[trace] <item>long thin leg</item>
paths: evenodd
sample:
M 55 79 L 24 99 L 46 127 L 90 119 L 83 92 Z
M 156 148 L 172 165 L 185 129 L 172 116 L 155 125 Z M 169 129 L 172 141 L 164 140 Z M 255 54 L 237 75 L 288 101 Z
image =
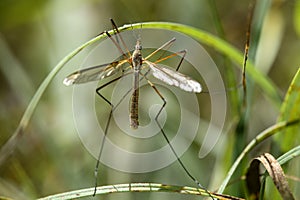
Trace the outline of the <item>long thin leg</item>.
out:
M 128 59 L 132 56 L 131 55 L 127 55 L 126 52 L 125 54 L 121 47 L 115 39 L 106 31 L 105 33 L 107 34 L 107 35 L 111 40 L 117 48 L 122 55 L 124 59 Z
M 95 187 L 93 196 L 95 196 L 96 192 L 97 182 L 98 173 L 99 169 L 100 160 L 103 150 L 104 145 L 105 143 L 106 137 L 108 133 L 108 129 L 112 115 L 113 111 L 118 107 L 123 100 L 133 89 L 133 87 L 130 88 L 123 96 L 119 102 L 114 105 L 105 97 L 100 93 L 100 90 L 114 82 L 130 74 L 132 74 L 132 72 L 129 72 L 108 82 L 96 89 L 96 93 L 106 102 L 108 103 L 111 108 L 110 114 L 109 115 L 108 120 L 106 124 L 104 135 L 100 148 L 97 161 L 94 172 L 95 178 Z M 140 82 L 143 78 L 144 79 L 143 75 L 139 80 Z
M 187 52 L 186 50 L 181 50 L 183 51 L 176 52 L 168 56 L 164 57 L 163 58 L 163 54 L 153 63 L 158 63 L 173 57 L 178 55 L 181 54 L 182 54 L 181 60 L 180 61 L 176 69 L 176 71 L 178 71 L 180 66 L 181 66 L 182 63 Z M 170 47 L 176 40 L 176 38 L 173 38 L 167 42 L 157 49 L 150 54 L 144 59 L 147 60 L 160 51 L 164 49 L 166 50 L 170 48 Z
M 155 54 L 163 49 L 165 49 L 167 46 L 167 49 L 175 42 L 176 38 L 173 38 L 167 42 L 154 51 L 145 58 L 147 60 L 153 56 Z
M 175 156 L 180 165 L 191 180 L 192 180 L 198 185 L 196 186 L 202 189 L 207 190 L 206 188 L 202 186 L 198 180 L 190 173 L 184 164 L 179 157 L 174 148 L 171 144 L 170 141 L 165 133 L 158 120 L 158 118 L 162 111 L 165 107 L 167 103 L 164 97 L 163 96 L 156 87 L 144 74 L 140 73 L 142 77 L 143 76 L 146 79 L 149 84 L 154 90 L 162 100 L 163 102 L 163 103 L 155 118 L 155 120 L 160 130 L 161 131 L 164 138 L 168 144 L 171 150 Z M 211 198 L 213 199 L 212 196 Z
M 95 196 L 97 188 L 98 183 L 97 182 L 98 172 L 99 168 L 100 160 L 103 150 L 103 149 L 105 142 L 108 131 L 108 129 L 110 122 L 112 114 L 112 112 L 114 108 L 113 104 L 106 98 L 100 93 L 100 90 L 107 86 L 113 82 L 114 82 L 120 79 L 123 76 L 120 76 L 105 84 L 96 89 L 96 93 L 107 103 L 108 103 L 111 108 L 109 116 L 105 127 L 104 136 L 102 142 L 100 146 L 100 150 L 98 156 L 96 164 L 94 171 L 95 181 L 95 186 L 93 196 Z
M 105 31 L 106 34 L 111 40 L 117 48 L 122 55 L 124 59 L 129 59 L 131 58 L 131 54 L 127 46 L 122 37 L 118 28 L 116 24 L 113 20 L 114 19 L 110 19 L 110 20 L 112 24 L 113 29 L 116 37 L 114 38 L 107 32 L 109 31 Z M 121 42 L 124 47 L 126 51 L 126 53 L 122 50 L 121 45 L 119 43 L 119 39 L 117 38 L 120 38 Z
M 176 52 L 168 56 L 155 61 L 154 63 L 156 64 L 164 60 L 166 60 L 177 55 L 183 54 L 183 55 L 176 69 L 177 72 L 182 63 L 186 54 L 186 50 L 181 50 L 183 51 Z M 142 78 L 146 77 L 151 70 L 152 69 L 148 69 L 145 73 Z M 142 69 L 146 68 L 143 65 Z M 145 58 L 144 60 L 146 60 Z
M 154 88 L 156 92 L 162 99 L 164 103 L 163 104 L 161 108 L 157 114 L 155 118 L 155 120 L 161 131 L 162 132 L 165 139 L 168 143 L 172 151 L 176 157 L 179 163 L 184 170 L 187 175 L 195 182 L 198 187 L 207 191 L 207 189 L 201 185 L 199 181 L 193 176 L 191 174 L 187 169 L 181 160 L 176 153 L 175 149 L 173 147 L 169 141 L 169 140 L 160 124 L 159 125 L 158 119 L 159 115 L 166 105 L 166 101 L 153 84 L 152 85 L 156 88 Z M 177 52 L 168 56 L 157 61 L 156 62 L 156 63 L 174 56 L 181 54 L 183 54 L 180 61 L 177 66 L 176 71 L 178 71 L 184 59 L 187 52 L 186 50 L 182 50 L 182 51 Z M 210 197 L 213 199 L 214 199 L 211 195 Z M 148 73 L 149 71 L 145 72 Z
M 182 56 L 180 61 L 176 69 L 176 71 L 178 71 L 184 59 L 187 52 L 188 51 L 185 50 L 181 51 L 183 54 L 183 56 Z
M 108 130 L 109 126 L 113 111 L 114 111 L 123 100 L 129 93 L 132 89 L 128 90 L 123 97 L 115 106 L 105 97 L 100 93 L 100 90 L 114 82 L 132 73 L 126 73 L 108 82 L 101 86 L 96 89 L 96 93 L 107 103 L 108 103 L 111 108 L 109 116 L 105 127 L 103 140 L 102 140 L 98 156 L 94 172 L 95 180 L 95 187 L 93 196 L 95 196 L 97 188 L 97 180 L 99 168 L 100 160 L 103 150 L 107 134 L 108 134 Z
M 121 42 L 125 48 L 125 49 L 128 54 L 129 59 L 131 56 L 131 54 L 126 44 L 121 36 L 120 32 L 117 25 L 116 24 L 113 19 L 110 19 L 111 22 L 114 29 L 118 33 L 116 37 L 117 39 L 118 37 L 119 35 L 119 37 L 121 41 Z

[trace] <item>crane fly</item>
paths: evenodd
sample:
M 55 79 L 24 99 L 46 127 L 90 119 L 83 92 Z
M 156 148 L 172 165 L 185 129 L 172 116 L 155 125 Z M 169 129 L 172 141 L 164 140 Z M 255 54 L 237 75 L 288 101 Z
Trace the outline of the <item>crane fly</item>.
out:
M 163 96 L 152 82 L 146 77 L 151 74 L 156 78 L 169 85 L 172 85 L 188 92 L 199 93 L 203 90 L 200 83 L 185 75 L 177 71 L 184 59 L 187 50 L 183 50 L 164 57 L 161 56 L 159 59 L 154 62 L 149 61 L 148 59 L 158 52 L 168 47 L 174 43 L 176 39 L 173 38 L 154 51 L 144 58 L 142 55 L 142 48 L 140 39 L 137 39 L 134 50 L 131 54 L 121 36 L 117 26 L 111 18 L 112 25 L 115 32 L 116 38 L 112 37 L 107 31 L 103 33 L 107 35 L 119 50 L 123 58 L 119 60 L 106 64 L 99 65 L 83 69 L 75 72 L 66 77 L 63 82 L 66 86 L 77 84 L 81 84 L 93 81 L 99 81 L 120 73 L 122 74 L 106 83 L 96 89 L 96 93 L 111 106 L 111 111 L 106 126 L 97 162 L 95 169 L 95 187 L 94 196 L 96 193 L 97 180 L 99 163 L 108 129 L 112 113 L 117 105 L 119 105 L 122 100 L 116 105 L 114 105 L 100 93 L 101 89 L 125 76 L 132 74 L 133 76 L 133 86 L 125 95 L 125 96 L 132 91 L 130 102 L 130 127 L 136 130 L 139 126 L 138 113 L 139 91 L 139 82 L 144 78 L 158 95 L 162 99 L 163 103 L 160 109 L 156 115 L 155 120 L 161 131 L 164 138 L 169 145 L 171 150 L 176 157 L 179 163 L 186 173 L 200 188 L 204 188 L 190 173 L 178 156 L 176 152 L 158 121 L 158 117 L 166 105 L 166 101 Z M 176 70 L 171 69 L 167 67 L 158 65 L 160 62 L 178 55 L 182 55 L 181 59 Z M 128 52 L 124 53 L 119 43 L 119 40 L 127 51 Z
M 201 85 L 196 81 L 185 75 L 179 72 L 165 67 L 159 66 L 156 63 L 160 62 L 178 54 L 182 53 L 186 54 L 185 50 L 173 54 L 167 57 L 160 59 L 155 62 L 152 62 L 142 57 L 141 52 L 142 48 L 140 40 L 138 39 L 135 46 L 135 49 L 128 59 L 124 59 L 107 64 L 95 66 L 74 72 L 64 79 L 64 84 L 68 86 L 75 84 L 80 84 L 88 82 L 93 81 L 101 80 L 111 76 L 121 71 L 124 73 L 129 70 L 132 71 L 128 73 L 133 73 L 133 92 L 131 97 L 130 110 L 130 128 L 137 129 L 139 125 L 138 116 L 139 81 L 139 76 L 141 76 L 147 80 L 148 82 L 161 97 L 161 95 L 154 85 L 145 77 L 149 72 L 156 78 L 170 85 L 173 85 L 185 91 L 199 93 L 202 89 Z M 158 49 L 160 50 L 164 47 L 174 42 L 176 38 L 173 38 Z M 151 70 L 144 74 L 140 71 L 146 67 L 147 67 Z M 146 57 L 148 58 L 158 51 L 156 51 Z M 126 63 L 131 66 L 124 68 Z M 111 38 L 111 35 L 108 36 Z

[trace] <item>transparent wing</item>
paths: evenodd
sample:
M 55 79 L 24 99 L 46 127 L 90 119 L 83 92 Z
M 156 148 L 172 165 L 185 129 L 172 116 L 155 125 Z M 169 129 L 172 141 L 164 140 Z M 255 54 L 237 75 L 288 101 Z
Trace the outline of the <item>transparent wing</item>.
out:
M 152 71 L 153 76 L 162 81 L 170 85 L 173 85 L 185 91 L 192 92 L 200 93 L 202 90 L 200 83 L 181 73 L 165 67 L 156 65 L 156 64 L 146 60 L 143 61 L 143 62 L 149 65 L 149 66 Z
M 80 70 L 73 73 L 66 77 L 63 82 L 67 86 L 75 84 L 79 84 L 94 81 L 100 80 L 110 76 L 120 71 L 121 67 L 123 64 L 129 62 L 126 60 L 122 60 L 120 61 L 112 62 L 112 63 L 95 66 Z

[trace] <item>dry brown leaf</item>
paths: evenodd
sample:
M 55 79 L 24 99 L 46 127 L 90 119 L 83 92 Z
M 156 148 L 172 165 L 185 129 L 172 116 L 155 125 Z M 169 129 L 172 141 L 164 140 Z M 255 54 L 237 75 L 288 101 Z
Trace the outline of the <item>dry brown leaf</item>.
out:
M 267 153 L 266 153 L 262 155 L 252 160 L 252 161 L 246 175 L 246 181 L 248 190 L 250 194 L 250 198 L 253 199 L 259 199 L 259 194 L 261 185 L 260 181 L 259 164 L 262 163 L 272 179 L 274 183 L 282 198 L 286 200 L 294 200 L 294 198 L 289 188 L 288 183 L 286 179 L 283 171 L 280 165 L 277 161 L 271 154 Z

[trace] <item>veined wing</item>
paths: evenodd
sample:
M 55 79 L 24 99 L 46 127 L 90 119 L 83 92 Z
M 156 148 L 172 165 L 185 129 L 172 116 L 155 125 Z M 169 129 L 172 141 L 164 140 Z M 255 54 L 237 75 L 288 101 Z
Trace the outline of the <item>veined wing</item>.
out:
M 122 61 L 117 61 L 107 64 L 100 65 L 87 68 L 77 71 L 71 74 L 64 79 L 63 83 L 68 86 L 74 84 L 79 84 L 94 81 L 100 80 L 110 76 L 120 71 L 122 65 L 129 61 L 125 60 L 120 60 Z
M 149 66 L 152 71 L 153 76 L 162 81 L 170 85 L 173 85 L 180 88 L 181 89 L 189 92 L 193 92 L 200 93 L 202 90 L 200 83 L 181 73 L 170 69 L 165 67 L 156 65 L 156 64 L 146 60 L 143 61 L 143 62 L 149 65 Z

